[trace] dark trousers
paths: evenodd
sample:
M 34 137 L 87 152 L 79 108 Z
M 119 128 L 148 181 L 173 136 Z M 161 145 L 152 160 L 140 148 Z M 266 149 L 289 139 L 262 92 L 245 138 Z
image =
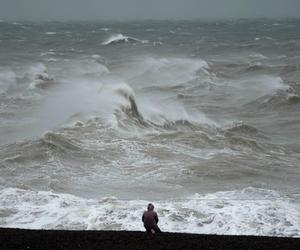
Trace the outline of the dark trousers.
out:
M 144 225 L 145 229 L 146 229 L 147 233 L 161 233 L 161 232 L 160 228 L 156 225 L 151 227 Z

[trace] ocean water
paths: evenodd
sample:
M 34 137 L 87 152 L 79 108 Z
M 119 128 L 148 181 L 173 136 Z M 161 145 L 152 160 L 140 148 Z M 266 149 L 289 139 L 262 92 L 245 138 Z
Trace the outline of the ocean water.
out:
M 55 22 L 33 23 L 0 22 L 0 227 L 47 229 L 116 230 L 143 230 L 141 215 L 149 202 L 153 202 L 160 218 L 159 225 L 163 231 L 220 234 L 287 236 L 300 237 L 300 71 L 300 19 L 276 20 L 259 19 L 211 22 L 188 21 L 98 22 Z

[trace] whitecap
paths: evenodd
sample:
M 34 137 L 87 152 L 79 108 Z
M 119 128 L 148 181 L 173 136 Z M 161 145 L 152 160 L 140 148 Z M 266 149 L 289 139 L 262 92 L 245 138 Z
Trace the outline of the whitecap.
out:
M 283 80 L 279 77 L 268 75 L 257 75 L 259 76 L 245 78 L 238 81 L 239 82 L 232 83 L 232 87 L 238 88 L 236 94 L 245 96 L 244 97 L 246 101 L 247 97 L 255 99 L 261 97 L 265 95 L 269 95 L 274 93 L 278 90 L 285 90 L 289 89 L 289 85 L 284 84 Z M 242 91 L 239 93 L 237 92 Z
M 253 59 L 259 59 L 264 60 L 268 58 L 268 57 L 262 54 L 258 53 L 251 53 L 253 54 L 249 54 L 248 58 Z
M 49 86 L 53 84 L 54 82 L 54 78 L 48 75 L 49 74 L 45 71 L 46 72 L 37 73 L 34 80 L 29 86 L 30 89 L 40 88 L 44 88 Z
M 49 55 L 55 55 L 57 54 L 53 51 L 49 51 L 41 53 L 40 54 L 41 57 Z
M 133 37 L 125 36 L 122 34 L 115 34 L 117 35 L 112 35 L 112 36 L 102 43 L 102 45 L 108 45 L 120 43 L 129 42 L 147 43 L 149 42 L 146 40 L 141 40 Z
M 209 76 L 208 70 L 209 66 L 206 61 L 201 59 L 181 58 L 157 58 L 149 57 L 142 62 L 140 66 L 144 72 L 143 73 L 147 79 L 151 80 L 152 84 L 156 83 L 160 85 L 163 84 L 170 85 L 184 83 L 192 80 L 198 77 L 198 73 L 203 74 L 203 78 L 205 75 Z
M 30 66 L 26 73 L 25 73 L 24 77 L 29 79 L 31 82 L 29 86 L 29 89 L 34 89 L 38 87 L 44 88 L 45 87 L 49 86 L 49 84 L 53 84 L 54 82 L 54 78 L 48 74 L 47 69 L 45 65 L 41 63 L 37 63 L 37 64 Z
M 106 31 L 106 32 L 111 30 L 113 29 L 109 28 L 104 27 L 106 28 L 102 28 L 99 30 Z
M 94 54 L 90 57 L 94 59 L 98 59 L 103 58 L 101 56 L 97 54 Z
M 55 58 L 47 58 L 46 61 L 49 62 L 57 62 L 59 60 Z
M 153 46 L 159 46 L 163 44 L 161 41 L 154 41 L 153 44 Z
M 26 30 L 31 30 L 33 28 L 30 26 L 22 26 L 20 27 Z
M 265 37 L 257 37 L 254 39 L 255 41 L 266 40 L 275 40 L 271 37 L 267 36 Z
M 55 32 L 47 32 L 44 34 L 51 35 L 55 35 L 57 33 Z

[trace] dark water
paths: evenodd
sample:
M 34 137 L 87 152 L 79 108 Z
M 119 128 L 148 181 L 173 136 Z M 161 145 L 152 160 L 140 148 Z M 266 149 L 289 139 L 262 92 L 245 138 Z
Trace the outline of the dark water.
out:
M 299 19 L 283 20 L 265 20 L 261 19 L 217 22 L 180 21 L 115 23 L 62 23 L 58 22 L 38 23 L 0 23 L 0 226 L 32 228 L 101 229 L 116 229 L 141 230 L 140 215 L 148 201 L 154 201 L 161 216 L 161 228 L 165 231 L 179 231 L 201 233 L 274 235 L 299 236 L 300 148 L 299 112 L 300 108 L 300 23 Z

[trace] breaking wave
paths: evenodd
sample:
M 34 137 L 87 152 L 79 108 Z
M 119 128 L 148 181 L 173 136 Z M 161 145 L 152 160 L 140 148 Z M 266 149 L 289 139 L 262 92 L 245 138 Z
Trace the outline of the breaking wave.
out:
M 272 110 L 276 109 L 281 110 L 290 109 L 292 106 L 297 105 L 300 103 L 300 98 L 298 94 L 298 90 L 295 90 L 293 86 L 286 85 L 279 88 L 274 92 L 268 95 L 263 96 L 245 105 L 248 109 L 257 109 L 266 111 L 267 110 Z
M 101 98 L 108 95 L 111 96 L 110 100 L 105 103 L 110 106 L 111 113 L 116 117 L 116 119 L 119 128 L 129 130 L 137 127 L 146 129 L 163 130 L 190 130 L 190 131 L 203 129 L 205 124 L 210 124 L 214 127 L 214 123 L 203 114 L 199 112 L 191 116 L 187 113 L 182 104 L 174 102 L 172 106 L 166 105 L 160 105 L 154 102 L 143 101 L 143 97 L 138 98 L 137 102 L 137 97 L 132 88 L 127 83 L 116 83 L 118 84 L 104 85 L 99 93 Z M 109 111 L 107 107 L 105 111 Z
M 136 43 L 148 43 L 148 41 L 146 40 L 142 40 L 132 37 L 126 36 L 122 34 L 115 34 L 117 35 L 112 35 L 112 36 L 102 43 L 102 45 L 111 45 L 121 43 L 129 43 L 127 42 Z
M 286 32 L 286 26 L 272 31 L 273 42 L 265 39 L 266 28 L 262 22 L 244 22 L 225 23 L 177 22 L 107 23 L 108 29 L 96 23 L 29 23 L 18 25 L 1 23 L 0 45 L 4 48 L 0 61 L 0 227 L 13 227 L 54 229 L 143 230 L 141 214 L 148 202 L 155 202 L 160 218 L 160 225 L 163 231 L 202 233 L 266 235 L 300 237 L 299 212 L 299 118 L 300 91 L 299 76 L 299 45 L 297 32 Z M 254 28 L 256 34 L 247 32 Z

